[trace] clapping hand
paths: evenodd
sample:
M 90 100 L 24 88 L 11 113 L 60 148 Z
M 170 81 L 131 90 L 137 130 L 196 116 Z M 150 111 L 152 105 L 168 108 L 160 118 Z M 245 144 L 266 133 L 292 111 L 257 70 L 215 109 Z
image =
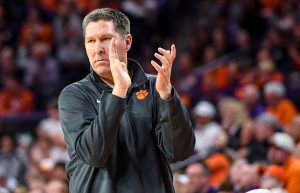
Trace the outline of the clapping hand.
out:
M 170 99 L 171 95 L 172 86 L 171 83 L 171 79 L 172 65 L 174 60 L 176 56 L 176 49 L 174 43 L 171 47 L 171 50 L 166 50 L 162 48 L 158 48 L 159 53 L 155 53 L 154 55 L 161 63 L 161 65 L 160 65 L 152 59 L 151 63 L 158 73 L 157 76 L 156 85 L 156 89 L 162 99 L 166 100 Z
M 118 55 L 115 43 L 115 38 L 112 38 L 109 48 L 109 55 L 110 67 L 112 75 L 114 82 L 114 87 L 112 93 L 113 94 L 120 97 L 125 98 L 127 91 L 131 84 L 131 79 L 128 73 L 127 66 L 125 63 L 120 61 Z

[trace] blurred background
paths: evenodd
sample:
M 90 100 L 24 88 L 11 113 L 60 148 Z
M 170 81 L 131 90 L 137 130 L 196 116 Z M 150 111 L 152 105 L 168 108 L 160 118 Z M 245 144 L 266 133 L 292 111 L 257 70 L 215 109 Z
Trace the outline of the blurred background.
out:
M 68 191 L 64 167 L 68 159 L 61 129 L 57 107 L 57 98 L 62 89 L 67 85 L 83 78 L 89 73 L 89 66 L 84 47 L 81 25 L 83 17 L 91 10 L 102 7 L 109 7 L 121 10 L 130 18 L 134 44 L 128 55 L 139 62 L 147 73 L 155 73 L 150 62 L 159 45 L 167 49 L 174 42 L 177 48 L 177 56 L 173 67 L 172 82 L 189 112 L 195 129 L 196 141 L 195 151 L 187 161 L 172 164 L 176 192 L 183 193 L 243 192 L 256 188 L 268 188 L 274 192 L 300 193 L 300 187 L 300 47 L 300 1 L 294 0 L 130 0 L 0 0 L 0 192 L 29 193 L 63 193 Z

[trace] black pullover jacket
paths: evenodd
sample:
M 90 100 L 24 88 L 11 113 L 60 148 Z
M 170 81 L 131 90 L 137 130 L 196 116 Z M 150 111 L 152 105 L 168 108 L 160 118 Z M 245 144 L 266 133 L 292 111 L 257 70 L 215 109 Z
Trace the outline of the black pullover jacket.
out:
M 132 60 L 128 60 L 128 67 L 133 73 L 132 84 L 127 93 L 126 99 L 111 94 L 112 90 L 93 71 L 83 79 L 64 88 L 59 97 L 59 112 L 70 159 L 66 166 L 66 170 L 69 182 L 69 193 L 173 193 L 172 174 L 169 163 L 185 159 L 192 153 L 195 141 L 193 130 L 188 113 L 173 87 L 172 92 L 172 98 L 167 101 L 161 99 L 155 88 L 156 76 L 145 74 L 139 64 Z

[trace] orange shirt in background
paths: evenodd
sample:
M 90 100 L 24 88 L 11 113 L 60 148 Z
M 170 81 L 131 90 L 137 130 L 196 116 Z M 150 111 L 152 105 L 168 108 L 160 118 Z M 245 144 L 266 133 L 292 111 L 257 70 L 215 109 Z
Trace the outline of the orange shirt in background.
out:
M 28 90 L 24 88 L 18 91 L 18 93 L 14 92 L 10 90 L 4 90 L 1 92 L 0 93 L 0 115 L 16 114 L 23 113 L 31 112 L 33 109 L 33 105 L 34 101 L 33 94 Z
M 296 106 L 289 100 L 287 99 L 283 99 L 274 107 L 267 107 L 266 111 L 269 112 L 275 116 L 281 125 L 283 125 L 283 126 L 291 123 L 294 117 L 296 116 L 297 112 Z
M 300 160 L 293 156 L 290 156 L 284 165 L 284 168 L 286 172 L 286 176 L 287 178 L 286 183 L 286 187 L 285 187 L 289 193 L 300 193 Z
M 210 70 L 205 73 L 204 72 L 203 79 L 201 85 L 201 90 L 203 93 L 207 93 L 208 92 L 212 89 L 216 89 L 221 91 L 229 87 L 230 83 L 229 74 L 227 67 L 228 66 L 223 65 L 216 69 Z
M 214 153 L 205 160 L 205 162 L 210 170 L 211 170 L 210 183 L 212 186 L 217 187 L 219 186 L 227 180 L 228 174 L 231 162 L 229 158 L 225 155 L 221 153 Z

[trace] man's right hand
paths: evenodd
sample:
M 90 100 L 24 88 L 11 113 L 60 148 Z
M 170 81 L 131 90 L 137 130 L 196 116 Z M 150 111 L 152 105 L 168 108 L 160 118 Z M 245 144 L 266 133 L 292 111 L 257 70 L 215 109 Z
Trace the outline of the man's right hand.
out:
M 112 38 L 109 48 L 109 55 L 110 67 L 112 75 L 114 81 L 114 85 L 112 93 L 113 94 L 120 97 L 125 98 L 126 96 L 127 91 L 131 84 L 131 79 L 128 73 L 127 67 L 126 63 L 122 62 L 119 60 L 117 50 L 115 44 L 115 38 Z

